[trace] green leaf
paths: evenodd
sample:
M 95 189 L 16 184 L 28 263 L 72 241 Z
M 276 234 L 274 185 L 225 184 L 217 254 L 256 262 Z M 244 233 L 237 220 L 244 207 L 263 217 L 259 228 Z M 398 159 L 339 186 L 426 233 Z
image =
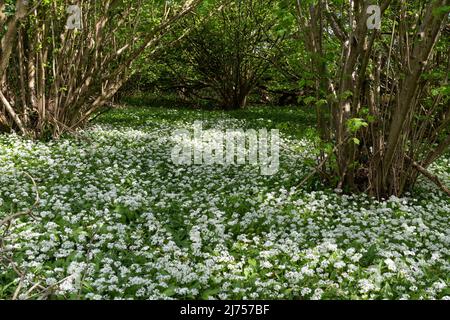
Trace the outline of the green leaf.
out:
M 308 97 L 307 97 L 303 100 L 306 105 L 309 105 L 315 102 L 316 102 L 316 98 L 311 96 L 310 96 Z
M 164 290 L 163 294 L 169 297 L 171 297 L 175 295 L 175 286 L 172 285 L 170 286 L 165 290 Z
M 321 107 L 319 106 L 327 105 L 327 103 L 328 103 L 326 99 L 321 99 L 316 102 L 316 106 Z
M 349 90 L 348 90 L 344 92 L 340 95 L 340 96 L 342 100 L 345 100 L 353 96 L 353 92 Z
M 347 128 L 348 128 L 350 132 L 354 133 L 358 131 L 363 127 L 368 127 L 368 123 L 363 119 L 359 118 L 352 118 L 347 121 Z
M 212 288 L 205 290 L 202 294 L 202 296 L 201 294 L 202 299 L 206 300 L 210 297 L 214 296 L 221 290 L 218 288 Z

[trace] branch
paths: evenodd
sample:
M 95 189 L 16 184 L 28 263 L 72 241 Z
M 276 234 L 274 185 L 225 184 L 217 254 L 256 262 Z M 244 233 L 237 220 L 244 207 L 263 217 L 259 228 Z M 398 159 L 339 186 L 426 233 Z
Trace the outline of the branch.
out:
M 3 94 L 0 87 L 0 100 L 3 104 L 10 115 L 16 124 L 19 128 L 23 135 L 27 135 L 27 132 L 22 122 L 19 117 L 14 110 L 9 102 Z
M 31 208 L 26 211 L 17 213 L 9 216 L 0 221 L 0 227 L 6 224 L 6 226 L 0 238 L 0 263 L 7 268 L 11 268 L 19 277 L 19 283 L 14 292 L 11 300 L 16 300 L 18 297 L 20 292 L 23 287 L 26 274 L 25 272 L 21 270 L 17 263 L 10 257 L 6 254 L 5 241 L 6 235 L 8 232 L 12 222 L 19 217 L 27 215 L 34 219 L 33 211 L 35 207 L 39 204 L 40 198 L 38 188 L 36 183 L 32 176 L 25 171 L 25 175 L 30 178 L 33 184 L 35 191 L 35 201 Z M 33 286 L 27 293 L 31 293 L 39 284 L 39 283 Z M 3 262 L 6 261 L 7 263 Z
M 440 189 L 450 197 L 450 189 L 442 183 L 438 177 L 428 171 L 423 167 L 415 161 L 410 158 L 409 156 L 405 155 L 405 158 L 412 164 L 415 169 L 427 178 L 436 185 Z
M 27 215 L 33 218 L 35 218 L 33 214 L 33 211 L 39 203 L 40 202 L 40 198 L 38 188 L 36 183 L 32 176 L 26 172 L 24 173 L 29 177 L 32 182 L 35 189 L 35 201 L 31 208 L 25 211 L 16 213 L 12 215 L 6 217 L 2 220 L 0 220 L 0 227 L 11 222 L 16 219 L 22 216 L 26 216 Z

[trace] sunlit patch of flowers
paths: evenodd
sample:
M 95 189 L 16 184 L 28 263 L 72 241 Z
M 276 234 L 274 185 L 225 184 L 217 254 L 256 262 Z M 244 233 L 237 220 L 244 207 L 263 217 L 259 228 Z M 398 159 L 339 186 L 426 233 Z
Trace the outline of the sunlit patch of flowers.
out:
M 131 113 L 133 127 L 128 126 L 122 113 L 113 114 L 109 123 L 98 124 L 75 136 L 51 142 L 35 142 L 24 140 L 14 135 L 0 136 L 0 217 L 29 208 L 34 200 L 35 192 L 32 182 L 23 172 L 29 173 L 37 182 L 40 201 L 34 211 L 35 219 L 25 217 L 15 221 L 5 239 L 5 250 L 27 274 L 22 292 L 37 282 L 53 287 L 51 295 L 61 298 L 105 299 L 171 299 L 175 298 L 238 299 L 272 298 L 277 299 L 449 299 L 450 255 L 450 200 L 424 181 L 419 187 L 423 192 L 402 198 L 392 197 L 381 202 L 362 195 L 349 196 L 328 191 L 305 191 L 296 187 L 301 177 L 309 172 L 307 161 L 313 155 L 313 144 L 307 139 L 297 139 L 287 134 L 283 135 L 279 172 L 273 176 L 261 176 L 256 166 L 176 166 L 170 161 L 171 133 L 178 128 L 190 126 L 195 118 L 211 117 L 208 124 L 215 128 L 266 126 L 270 120 L 258 119 L 246 121 L 221 114 L 207 115 L 196 112 L 160 119 L 150 110 Z M 0 265 L 0 298 L 8 294 L 20 280 L 9 264 Z M 449 180 L 448 159 L 444 159 L 432 168 Z

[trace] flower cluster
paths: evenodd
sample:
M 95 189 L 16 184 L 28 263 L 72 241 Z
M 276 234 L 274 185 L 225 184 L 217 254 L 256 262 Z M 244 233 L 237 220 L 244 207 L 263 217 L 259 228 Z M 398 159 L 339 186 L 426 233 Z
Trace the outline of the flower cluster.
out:
M 49 142 L 28 141 L 14 135 L 0 136 L 0 217 L 29 208 L 34 201 L 35 187 L 24 171 L 35 179 L 41 200 L 34 210 L 35 220 L 25 217 L 14 222 L 5 240 L 5 250 L 28 275 L 24 282 L 24 292 L 38 282 L 54 287 L 53 294 L 59 297 L 94 299 L 162 299 L 185 298 L 220 299 L 324 299 L 339 298 L 362 299 L 448 299 L 450 295 L 448 276 L 450 269 L 450 201 L 425 181 L 418 187 L 425 192 L 378 202 L 363 195 L 347 195 L 325 190 L 308 191 L 294 187 L 309 171 L 307 163 L 315 154 L 312 141 L 281 131 L 280 169 L 274 176 L 261 176 L 258 167 L 243 165 L 224 166 L 176 165 L 170 160 L 173 141 L 170 136 L 174 129 L 189 127 L 196 118 L 201 118 L 214 128 L 277 126 L 269 119 L 255 117 L 246 121 L 217 112 L 206 115 L 198 111 L 136 110 L 114 111 L 107 119 L 76 136 Z M 0 289 L 19 279 L 10 266 L 0 265 Z M 449 159 L 444 159 L 432 169 L 449 179 Z

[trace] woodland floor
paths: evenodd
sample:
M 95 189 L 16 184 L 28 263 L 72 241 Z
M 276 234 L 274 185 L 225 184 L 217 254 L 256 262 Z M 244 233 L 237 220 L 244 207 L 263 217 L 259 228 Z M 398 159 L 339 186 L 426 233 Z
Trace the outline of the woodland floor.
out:
M 202 298 L 207 299 L 324 299 L 339 298 L 366 299 L 450 299 L 450 200 L 425 181 L 421 181 L 415 192 L 404 197 L 376 201 L 363 195 L 350 196 L 336 193 L 313 180 L 301 188 L 296 187 L 303 176 L 309 173 L 315 152 L 314 117 L 305 111 L 283 108 L 255 108 L 230 113 L 183 109 L 128 107 L 109 112 L 76 136 L 70 136 L 51 142 L 25 140 L 15 135 L 0 135 L 0 217 L 30 208 L 34 201 L 33 183 L 25 172 L 34 178 L 39 190 L 40 202 L 33 211 L 35 218 L 25 217 L 15 221 L 4 238 L 4 249 L 12 253 L 17 268 L 25 273 L 21 298 L 37 298 L 34 292 L 24 293 L 36 283 L 49 288 L 50 298 L 126 299 Z M 224 128 L 278 128 L 282 134 L 280 169 L 274 176 L 262 176 L 257 167 L 247 165 L 233 166 L 176 166 L 171 161 L 172 136 L 175 129 L 190 128 L 194 120 L 203 120 L 205 127 Z M 0 299 L 11 296 L 20 280 L 11 264 L 0 265 Z M 432 169 L 450 185 L 450 156 L 440 160 Z

